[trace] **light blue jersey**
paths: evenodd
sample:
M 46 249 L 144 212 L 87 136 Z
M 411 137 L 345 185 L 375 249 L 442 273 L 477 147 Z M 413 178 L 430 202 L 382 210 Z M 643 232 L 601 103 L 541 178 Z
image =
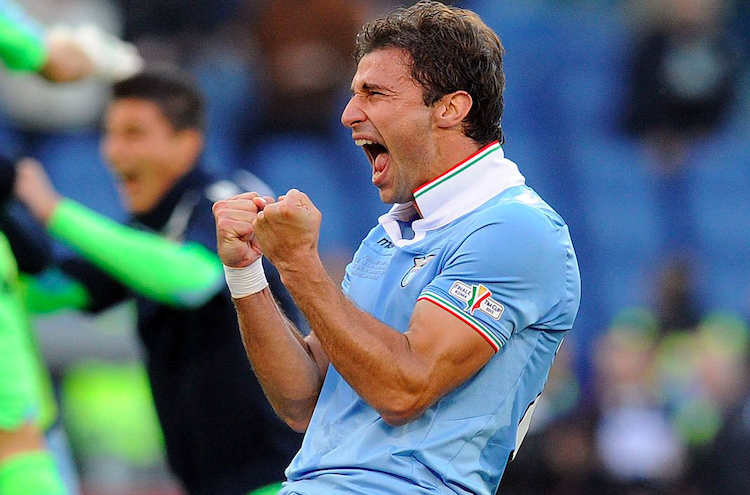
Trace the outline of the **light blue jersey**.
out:
M 418 299 L 434 304 L 454 315 L 478 332 L 497 353 L 477 374 L 438 401 L 422 415 L 404 426 L 390 427 L 350 386 L 331 365 L 300 451 L 287 470 L 288 481 L 280 493 L 290 495 L 494 494 L 507 463 L 522 441 L 536 400 L 546 381 L 555 354 L 576 316 L 580 298 L 580 275 L 567 226 L 557 214 L 528 186 L 514 163 L 504 158 L 500 144 L 494 143 L 414 192 L 416 204 L 396 205 L 365 238 L 346 271 L 343 290 L 357 306 L 400 332 L 405 332 Z

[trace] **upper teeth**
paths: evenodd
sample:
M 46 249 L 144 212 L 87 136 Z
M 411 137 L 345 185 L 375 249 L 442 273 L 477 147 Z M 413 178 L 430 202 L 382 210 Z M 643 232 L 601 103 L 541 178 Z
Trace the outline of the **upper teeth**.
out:
M 376 143 L 372 141 L 367 139 L 358 139 L 354 141 L 357 146 L 372 145 Z

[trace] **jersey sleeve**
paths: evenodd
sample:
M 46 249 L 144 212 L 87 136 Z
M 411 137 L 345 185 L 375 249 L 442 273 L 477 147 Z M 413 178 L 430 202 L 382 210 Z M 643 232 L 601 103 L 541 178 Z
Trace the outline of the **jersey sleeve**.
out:
M 71 200 L 65 198 L 56 209 L 48 225 L 49 231 L 56 237 L 64 241 L 86 260 L 135 292 L 160 302 L 178 307 L 196 307 L 203 304 L 224 288 L 223 273 L 220 260 L 215 253 L 215 239 L 212 248 L 207 247 L 209 238 L 216 239 L 211 229 L 201 237 L 187 238 L 184 243 L 172 241 L 153 234 L 122 225 Z
M 16 70 L 31 71 L 39 71 L 43 66 L 47 58 L 47 48 L 45 40 L 45 34 L 43 26 L 27 15 L 21 7 L 11 0 L 0 0 L 0 58 L 8 68 Z
M 515 207 L 495 223 L 484 225 L 470 233 L 447 260 L 439 273 L 421 292 L 419 299 L 431 302 L 451 313 L 478 332 L 497 351 L 504 345 L 513 333 L 541 323 L 559 306 L 564 295 L 566 249 L 560 243 L 556 227 L 541 214 Z

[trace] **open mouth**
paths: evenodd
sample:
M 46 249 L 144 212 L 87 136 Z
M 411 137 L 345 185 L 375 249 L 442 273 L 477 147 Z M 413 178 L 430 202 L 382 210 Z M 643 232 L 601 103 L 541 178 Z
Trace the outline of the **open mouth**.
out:
M 355 145 L 362 147 L 366 154 L 373 168 L 372 182 L 377 184 L 378 180 L 385 171 L 389 163 L 390 156 L 387 148 L 383 145 L 367 139 L 359 139 L 355 140 Z
M 119 183 L 128 191 L 132 192 L 137 190 L 139 186 L 139 180 L 137 174 L 130 172 L 126 172 L 124 173 L 117 173 L 116 177 Z
M 125 172 L 127 173 L 121 173 L 117 175 L 119 175 L 119 179 L 124 182 L 134 181 L 138 178 L 137 177 L 135 173 Z

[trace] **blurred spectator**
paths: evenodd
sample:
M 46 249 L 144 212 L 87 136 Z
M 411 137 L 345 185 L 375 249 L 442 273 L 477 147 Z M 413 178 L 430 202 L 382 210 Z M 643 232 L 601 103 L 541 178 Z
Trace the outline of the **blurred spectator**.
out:
M 750 492 L 750 426 L 750 390 L 746 390 L 744 395 L 745 401 L 732 409 L 723 428 L 719 432 L 714 441 L 711 450 L 712 454 L 700 460 L 695 467 L 695 476 L 705 495 L 744 495 Z
M 665 262 L 663 267 L 657 274 L 656 300 L 655 311 L 660 334 L 681 330 L 691 329 L 696 326 L 700 318 L 700 308 L 693 295 L 693 286 L 694 280 L 690 264 L 684 258 L 676 257 Z
M 654 493 L 673 485 L 683 473 L 685 462 L 685 448 L 661 403 L 655 378 L 654 346 L 656 325 L 652 318 L 642 312 L 628 312 L 616 319 L 609 330 L 598 342 L 595 351 L 595 373 L 597 377 L 601 417 L 596 429 L 596 445 L 606 472 L 628 493 Z
M 262 132 L 269 133 L 275 132 L 302 131 L 319 134 L 329 132 L 338 119 L 340 95 L 347 89 L 348 82 L 355 69 L 355 63 L 352 55 L 354 48 L 353 40 L 367 13 L 367 4 L 359 0 L 269 0 L 253 12 L 257 17 L 247 23 L 253 25 L 262 55 L 266 79 L 263 83 L 266 97 L 265 108 L 265 121 L 260 124 Z
M 726 27 L 727 6 L 724 0 L 660 0 L 656 2 L 633 2 L 640 5 L 640 14 L 647 21 L 634 55 L 629 108 L 626 118 L 627 129 L 642 136 L 651 143 L 658 158 L 659 172 L 668 175 L 683 164 L 687 152 L 686 145 L 699 134 L 713 132 L 726 116 L 737 91 L 739 72 L 739 55 L 735 40 Z
M 605 334 L 598 339 L 594 353 L 597 382 L 597 395 L 600 406 L 603 410 L 631 405 L 653 404 L 657 396 L 656 385 L 654 381 L 653 354 L 657 328 L 655 320 L 648 312 L 637 310 L 626 310 L 616 317 Z
M 77 482 L 64 435 L 56 421 L 56 410 L 49 381 L 40 360 L 34 337 L 30 329 L 23 298 L 18 266 L 37 271 L 43 270 L 49 259 L 45 243 L 37 244 L 35 233 L 28 233 L 15 222 L 8 209 L 15 179 L 15 167 L 12 161 L 2 157 L 0 161 L 0 495 L 76 495 Z M 19 257 L 20 263 L 16 263 L 15 256 Z
M 191 495 L 235 495 L 283 478 L 283 471 L 302 440 L 276 417 L 255 379 L 242 346 L 231 299 L 223 281 L 223 271 L 217 255 L 212 203 L 242 190 L 236 183 L 211 177 L 200 168 L 204 129 L 203 98 L 190 80 L 178 73 L 151 71 L 115 84 L 114 99 L 108 108 L 102 150 L 119 179 L 133 219 L 130 227 L 122 226 L 55 192 L 37 161 L 25 161 L 20 165 L 15 193 L 56 237 L 70 244 L 84 259 L 65 261 L 61 266 L 68 278 L 58 285 L 76 291 L 79 298 L 62 302 L 95 312 L 132 297 L 137 301 L 139 335 L 146 351 L 146 367 L 159 420 L 163 429 L 169 464 Z M 29 301 L 51 304 L 56 293 L 49 287 L 37 287 L 36 297 L 31 286 Z M 266 186 L 246 172 L 247 189 L 264 191 Z M 283 302 L 287 315 L 296 316 L 288 296 Z M 272 276 L 273 284 L 281 283 Z
M 657 364 L 660 387 L 672 421 L 689 450 L 689 462 L 686 480 L 706 494 L 740 494 L 748 491 L 732 489 L 744 482 L 735 463 L 743 461 L 743 455 L 748 452 L 746 443 L 740 448 L 736 441 L 743 436 L 742 413 L 747 397 L 748 375 L 748 329 L 746 324 L 737 317 L 726 314 L 712 314 L 705 317 L 694 330 L 674 333 L 665 338 L 659 346 Z
M 107 81 L 122 79 L 140 70 L 142 62 L 134 47 L 119 40 L 109 33 L 117 33 L 120 22 L 117 13 L 106 0 L 19 0 L 29 15 L 7 0 L 2 0 L 0 7 L 12 28 L 5 26 L 5 35 L 15 42 L 5 45 L 6 49 L 15 46 L 24 56 L 15 58 L 8 65 L 14 69 L 38 72 L 50 80 L 60 82 L 81 80 L 89 76 L 98 76 L 74 84 L 51 86 L 35 75 L 18 73 L 0 72 L 0 105 L 15 125 L 26 130 L 42 131 L 75 129 L 90 126 L 97 122 L 107 96 Z

